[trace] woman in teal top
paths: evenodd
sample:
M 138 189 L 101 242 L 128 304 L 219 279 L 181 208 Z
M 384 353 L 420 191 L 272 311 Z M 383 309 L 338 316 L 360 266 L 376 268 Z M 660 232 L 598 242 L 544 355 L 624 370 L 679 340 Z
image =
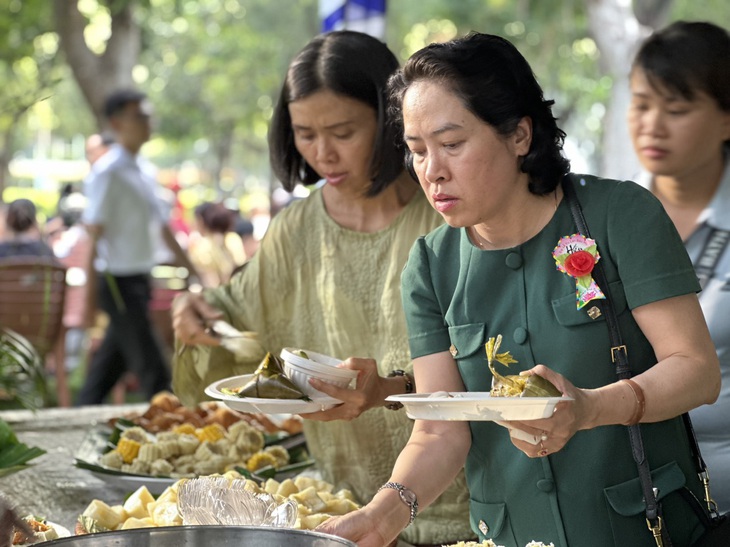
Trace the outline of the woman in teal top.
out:
M 691 460 L 680 413 L 715 400 L 719 389 L 719 365 L 695 293 L 700 288 L 676 230 L 654 197 L 635 184 L 567 174 L 569 164 L 561 155 L 563 136 L 526 61 L 510 43 L 495 36 L 476 34 L 443 44 L 433 44 L 415 54 L 391 82 L 393 109 L 402 114 L 404 137 L 412 156 L 411 165 L 432 205 L 448 223 L 415 242 L 402 278 L 402 290 L 418 392 L 490 391 L 492 377 L 485 354 L 487 340 L 503 335 L 500 352 L 509 352 L 516 361 L 508 371 L 543 376 L 574 401 L 560 403 L 549 419 L 507 423 L 510 430 L 493 422 L 417 421 L 411 439 L 399 458 L 389 481 L 363 510 L 325 523 L 320 529 L 356 540 L 360 546 L 385 545 L 448 485 L 465 462 L 470 494 L 472 527 L 479 537 L 507 547 L 522 547 L 534 539 L 560 547 L 650 547 L 656 544 L 645 520 L 645 509 L 625 424 L 641 423 L 645 448 L 663 510 L 663 522 L 676 546 L 687 546 L 704 531 L 682 490 L 701 499 L 704 493 Z M 595 301 L 610 290 L 633 370 L 632 382 L 617 381 L 605 318 L 595 313 Z M 596 245 L 577 230 L 559 184 L 565 176 L 573 184 Z M 609 287 L 592 285 L 591 269 L 598 259 L 603 263 Z M 534 444 L 517 438 L 516 429 L 540 441 Z
M 721 393 L 716 403 L 693 410 L 690 414 L 701 452 L 709 470 L 711 493 L 721 512 L 730 511 L 730 334 L 730 65 L 730 32 L 709 22 L 678 21 L 651 35 L 641 46 L 633 62 L 630 81 L 632 99 L 627 113 L 629 134 L 644 171 L 637 180 L 660 200 L 677 228 L 703 285 L 700 303 L 718 354 L 723 379 Z

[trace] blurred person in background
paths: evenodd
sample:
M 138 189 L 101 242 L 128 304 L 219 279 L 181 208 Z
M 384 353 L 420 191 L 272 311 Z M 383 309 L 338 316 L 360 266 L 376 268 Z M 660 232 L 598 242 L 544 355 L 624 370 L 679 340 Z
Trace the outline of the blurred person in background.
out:
M 5 231 L 6 227 L 6 220 L 7 206 L 3 200 L 1 195 L 0 197 L 0 242 L 4 240 Z
M 5 213 L 5 231 L 3 240 L 0 244 L 0 258 L 24 256 L 53 257 L 53 251 L 43 240 L 37 220 L 37 210 L 35 204 L 30 200 L 21 198 L 10 203 Z
M 721 364 L 722 386 L 718 401 L 714 405 L 700 407 L 690 412 L 700 449 L 709 469 L 711 492 L 721 511 L 730 511 L 730 360 L 730 208 L 730 37 L 727 30 L 710 23 L 680 21 L 654 33 L 641 46 L 633 62 L 630 82 L 632 98 L 628 113 L 628 125 L 634 148 L 645 171 L 638 180 L 660 200 L 683 240 L 697 272 L 703 289 L 699 298 Z
M 197 206 L 194 212 L 198 237 L 190 239 L 189 255 L 199 274 L 203 287 L 217 287 L 229 281 L 233 271 L 243 261 L 236 261 L 235 251 L 230 248 L 230 240 L 225 239 L 233 227 L 234 215 L 223 203 L 206 202 Z
M 86 269 L 89 291 L 96 291 L 100 307 L 110 318 L 100 346 L 92 357 L 86 379 L 76 401 L 82 405 L 102 403 L 117 381 L 128 371 L 134 372 L 139 380 L 141 392 L 149 399 L 156 393 L 169 388 L 170 376 L 168 364 L 150 318 L 149 306 L 151 295 L 150 271 L 155 264 L 155 239 L 160 236 L 179 262 L 194 274 L 194 268 L 172 234 L 164 217 L 164 207 L 157 195 L 157 183 L 153 166 L 138 154 L 151 135 L 151 107 L 144 94 L 136 90 L 118 90 L 106 99 L 104 113 L 114 134 L 115 144 L 93 165 L 88 181 L 88 201 L 82 219 L 92 239 L 92 249 Z
M 114 142 L 114 136 L 106 131 L 101 133 L 95 133 L 87 137 L 85 144 L 85 156 L 90 165 L 92 165 L 107 152 Z
M 259 246 L 259 242 L 254 235 L 254 227 L 252 222 L 247 218 L 241 215 L 236 221 L 233 230 L 241 240 L 245 260 L 250 260 L 253 256 Z
M 297 200 L 275 215 L 255 255 L 228 284 L 201 294 L 188 293 L 176 299 L 172 313 L 179 347 L 186 343 L 195 347 L 175 354 L 173 389 L 187 406 L 206 398 L 202 390 L 214 380 L 254 371 L 264 354 L 241 363 L 204 330 L 210 320 L 223 317 L 239 330 L 256 332 L 263 347 L 277 356 L 283 347 L 297 347 L 345 359 L 342 366 L 358 371 L 357 388 L 351 391 L 313 380 L 312 387 L 345 402 L 329 410 L 305 415 L 304 428 L 308 447 L 325 479 L 340 488 L 349 488 L 361 502 L 369 501 L 388 477 L 396 456 L 408 440 L 413 424 L 402 409 L 385 401 L 388 396 L 415 390 L 400 291 L 400 275 L 414 240 L 443 223 L 404 168 L 402 144 L 397 144 L 395 125 L 386 112 L 386 79 L 398 68 L 398 61 L 384 43 L 364 33 L 341 31 L 316 36 L 290 63 L 269 130 L 270 161 L 275 174 L 289 193 L 299 184 L 311 185 L 325 179 L 306 199 Z M 474 537 L 469 527 L 466 483 L 461 473 L 446 492 L 405 531 L 401 539 L 412 544 L 443 544 Z

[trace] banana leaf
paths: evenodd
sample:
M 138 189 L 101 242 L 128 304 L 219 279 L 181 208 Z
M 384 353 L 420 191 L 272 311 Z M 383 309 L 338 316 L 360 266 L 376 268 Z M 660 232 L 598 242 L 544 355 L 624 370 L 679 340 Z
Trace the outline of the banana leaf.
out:
M 24 337 L 9 329 L 0 329 L 0 401 L 2 407 L 15 408 L 19 407 L 34 410 L 43 406 L 47 393 L 43 363 L 37 351 Z
M 251 379 L 244 386 L 235 389 L 223 390 L 224 393 L 233 394 L 242 398 L 247 397 L 258 398 L 281 399 L 309 399 L 304 393 L 285 376 L 283 369 L 282 360 L 268 352 L 265 357 L 255 371 Z

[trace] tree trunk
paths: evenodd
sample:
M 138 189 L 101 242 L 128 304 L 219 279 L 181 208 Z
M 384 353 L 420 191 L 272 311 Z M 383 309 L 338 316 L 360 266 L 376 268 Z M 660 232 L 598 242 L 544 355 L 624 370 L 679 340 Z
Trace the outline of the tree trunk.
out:
M 2 136 L 2 144 L 0 147 L 0 202 L 6 187 L 9 164 L 13 148 L 13 135 L 15 128 L 15 123 L 5 130 Z
M 619 179 L 634 179 L 641 169 L 629 136 L 626 119 L 626 115 L 630 102 L 629 78 L 630 64 L 641 41 L 648 36 L 652 29 L 661 25 L 666 19 L 673 0 L 637 0 L 637 13 L 640 13 L 641 20 L 653 27 L 642 25 L 632 11 L 631 3 L 623 0 L 591 0 L 587 3 L 589 26 L 600 51 L 604 72 L 612 78 L 613 82 L 611 94 L 605 117 L 601 159 L 599 167 L 599 175 Z
M 133 15 L 134 0 L 111 0 L 105 3 L 110 6 L 111 24 L 111 33 L 104 52 L 99 55 L 92 52 L 85 41 L 84 34 L 87 21 L 78 8 L 78 0 L 53 0 L 55 25 L 60 39 L 60 46 L 73 73 L 74 77 L 97 120 L 97 125 L 100 130 L 104 128 L 103 104 L 106 96 L 113 91 L 122 88 L 133 87 L 132 70 L 137 63 L 141 47 L 141 31 Z

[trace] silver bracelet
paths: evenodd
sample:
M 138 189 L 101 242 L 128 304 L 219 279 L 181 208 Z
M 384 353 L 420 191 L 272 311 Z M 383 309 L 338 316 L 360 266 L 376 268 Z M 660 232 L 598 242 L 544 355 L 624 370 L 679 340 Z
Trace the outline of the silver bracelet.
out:
M 412 524 L 416 517 L 418 509 L 418 502 L 415 493 L 400 483 L 396 482 L 387 482 L 380 487 L 377 492 L 379 492 L 384 489 L 393 489 L 398 491 L 401 501 L 407 505 L 410 511 L 409 526 Z

